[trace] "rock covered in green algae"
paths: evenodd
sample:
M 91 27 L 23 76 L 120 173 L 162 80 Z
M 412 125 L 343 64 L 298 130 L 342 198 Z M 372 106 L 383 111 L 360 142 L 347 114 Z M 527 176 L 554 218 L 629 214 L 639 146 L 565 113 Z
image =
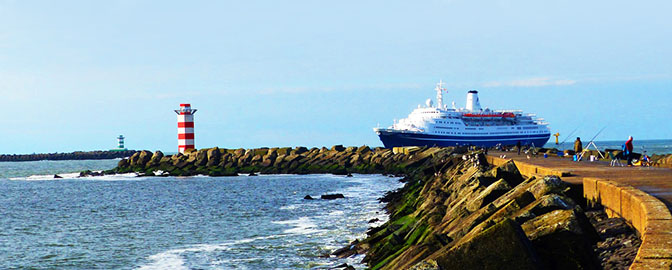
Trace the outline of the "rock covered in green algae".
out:
M 531 240 L 539 254 L 548 264 L 550 269 L 600 269 L 599 263 L 593 253 L 591 243 L 597 241 L 599 237 L 581 209 L 573 209 L 571 210 L 555 210 L 523 223 L 522 228 Z
M 383 148 L 372 149 L 368 146 L 352 147 L 344 147 L 339 144 L 330 148 L 309 148 L 304 147 L 288 148 L 229 149 L 209 148 L 196 150 L 190 149 L 183 154 L 165 156 L 159 150 L 153 154 L 148 151 L 143 151 L 119 162 L 117 167 L 111 172 L 118 173 L 135 172 L 150 175 L 155 171 L 160 170 L 174 176 L 184 176 L 200 174 L 215 176 L 224 176 L 253 173 L 272 174 L 282 173 L 287 174 L 330 173 L 341 175 L 348 175 L 352 173 L 407 173 L 425 165 L 416 159 L 410 164 L 402 164 L 412 157 L 402 153 L 394 154 L 391 150 Z M 419 148 L 414 154 L 423 156 L 422 161 L 426 161 L 428 157 L 442 152 L 451 153 L 450 149 L 440 148 Z
M 494 269 L 502 270 L 506 269 L 531 270 L 541 269 L 541 263 L 532 245 L 519 225 L 510 219 L 506 219 L 482 232 L 468 241 L 459 245 L 450 248 L 446 247 L 429 256 L 428 259 L 436 261 L 438 266 L 442 269 Z
M 428 258 L 453 256 L 465 261 L 488 260 L 489 265 L 514 259 L 506 256 L 519 256 L 506 253 L 501 253 L 493 257 L 480 258 L 482 252 L 457 253 L 457 250 L 483 240 L 483 235 L 510 233 L 515 229 L 503 229 L 497 226 L 532 224 L 545 228 L 564 228 L 552 226 L 567 221 L 554 218 L 549 213 L 556 211 L 571 211 L 580 221 L 580 208 L 568 197 L 566 184 L 556 177 L 549 177 L 524 179 L 512 161 L 499 167 L 489 168 L 483 155 L 457 156 L 453 149 L 439 148 L 420 148 L 404 153 L 381 148 L 335 146 L 330 148 L 271 148 L 226 150 L 213 148 L 158 158 L 159 164 L 148 162 L 152 166 L 138 167 L 151 152 L 136 154 L 128 160 L 121 160 L 115 172 L 137 171 L 142 172 L 160 169 L 174 175 L 208 174 L 216 176 L 256 173 L 333 173 L 346 175 L 350 173 L 404 173 L 406 185 L 399 191 L 390 193 L 382 200 L 388 202 L 386 209 L 390 214 L 390 221 L 367 232 L 368 238 L 354 244 L 351 253 L 366 253 L 365 261 L 374 269 L 408 269 Z M 532 239 L 533 253 L 526 253 L 530 260 L 537 263 L 534 267 L 553 267 L 554 261 L 547 255 L 558 253 L 558 257 L 569 258 L 584 251 L 583 247 L 590 245 L 591 237 L 561 239 L 568 233 L 577 231 L 557 229 L 543 231 L 543 237 L 529 236 L 524 234 L 539 235 L 532 230 L 523 230 L 523 236 Z M 578 257 L 561 266 L 571 269 L 592 269 L 591 262 Z M 436 260 L 438 269 L 453 269 L 451 264 L 442 265 Z M 533 260 L 534 251 L 540 255 L 538 260 Z M 589 249 L 585 258 L 592 256 Z M 557 253 L 559 248 L 564 248 L 564 252 Z M 520 237 L 518 244 L 526 242 Z
M 164 156 L 162 152 L 160 151 L 155 151 L 154 153 L 147 164 L 145 165 L 148 167 L 158 166 Z
M 524 179 L 512 162 L 491 169 L 484 164 L 479 164 L 483 159 L 476 155 L 463 158 L 447 158 L 435 159 L 436 155 L 429 155 L 435 158 L 419 162 L 418 169 L 410 177 L 408 184 L 398 192 L 390 193 L 388 207 L 391 214 L 390 220 L 382 226 L 371 230 L 368 237 L 358 244 L 360 250 L 367 250 L 365 260 L 373 269 L 408 269 L 428 258 L 436 261 L 438 269 L 504 269 L 511 266 L 512 257 L 529 258 L 527 262 L 513 268 L 544 269 L 557 269 L 547 255 L 557 253 L 566 258 L 570 254 L 578 254 L 585 251 L 584 257 L 592 257 L 591 251 L 584 248 L 592 243 L 592 237 L 574 238 L 570 245 L 531 244 L 525 231 L 519 229 L 520 225 L 533 220 L 540 222 L 550 228 L 561 220 L 547 218 L 554 211 L 580 211 L 579 207 L 567 196 L 567 186 L 557 178 L 551 177 Z M 509 253 L 490 254 L 486 252 L 468 252 L 456 253 L 458 249 L 464 251 L 467 246 L 478 248 L 474 243 L 493 237 L 493 228 L 505 223 L 518 228 L 518 233 L 509 235 L 518 235 L 519 245 L 526 245 L 533 250 L 522 255 Z M 562 265 L 568 269 L 593 269 L 592 262 L 579 258 Z M 562 230 L 548 230 L 542 239 L 555 239 L 564 235 Z M 458 263 L 483 263 L 465 266 Z M 501 252 L 495 246 L 490 252 Z M 497 229 L 494 234 L 507 234 Z M 416 162 L 412 156 L 406 163 Z M 539 243 L 539 238 L 533 238 L 533 243 Z M 446 168 L 439 164 L 452 164 Z M 441 260 L 435 258 L 451 258 Z

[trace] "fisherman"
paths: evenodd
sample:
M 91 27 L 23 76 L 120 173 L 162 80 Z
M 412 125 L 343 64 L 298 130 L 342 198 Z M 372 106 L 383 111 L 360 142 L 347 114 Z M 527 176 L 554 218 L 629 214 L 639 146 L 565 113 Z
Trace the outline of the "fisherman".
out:
M 574 151 L 576 155 L 581 155 L 579 154 L 583 151 L 582 144 L 580 137 L 577 137 L 575 142 L 574 143 Z
M 518 153 L 516 154 L 520 155 L 521 154 L 521 150 L 522 146 L 521 145 L 521 141 L 518 141 L 516 145 L 516 146 Z
M 632 152 L 634 148 L 633 145 L 633 138 L 634 137 L 630 136 L 629 137 L 625 144 L 627 159 L 627 164 L 628 166 L 632 166 L 632 162 L 634 154 Z

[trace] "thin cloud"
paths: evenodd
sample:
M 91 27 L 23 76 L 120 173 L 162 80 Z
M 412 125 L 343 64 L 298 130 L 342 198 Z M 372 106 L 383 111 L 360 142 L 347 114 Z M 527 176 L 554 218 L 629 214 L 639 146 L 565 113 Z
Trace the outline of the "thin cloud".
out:
M 565 86 L 577 84 L 577 80 L 565 79 L 553 79 L 546 77 L 540 77 L 538 78 L 533 78 L 517 80 L 509 81 L 497 81 L 487 82 L 482 85 L 485 87 L 533 87 L 556 86 Z
M 333 87 L 283 87 L 263 88 L 256 91 L 260 94 L 276 94 L 280 93 L 289 94 L 297 94 L 309 92 L 322 92 L 345 91 L 383 91 L 404 89 L 418 89 L 422 87 L 422 85 L 410 83 L 400 83 L 396 84 L 392 83 L 382 83 L 378 84 L 358 84 L 344 85 Z

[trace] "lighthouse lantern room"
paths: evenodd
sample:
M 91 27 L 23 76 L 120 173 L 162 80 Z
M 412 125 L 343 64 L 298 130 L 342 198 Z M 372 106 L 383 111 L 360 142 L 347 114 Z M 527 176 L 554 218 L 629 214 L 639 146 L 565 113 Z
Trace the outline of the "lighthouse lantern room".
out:
M 197 110 L 191 108 L 190 104 L 180 104 L 180 109 L 174 111 L 177 113 L 178 131 L 178 153 L 184 153 L 188 149 L 195 149 L 194 136 L 194 120 L 193 115 Z

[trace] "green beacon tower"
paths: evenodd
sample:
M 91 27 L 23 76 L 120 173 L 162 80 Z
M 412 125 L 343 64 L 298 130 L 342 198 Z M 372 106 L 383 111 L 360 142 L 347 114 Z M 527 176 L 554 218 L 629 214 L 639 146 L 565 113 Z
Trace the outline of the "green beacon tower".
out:
M 114 151 L 126 151 L 127 149 L 125 148 L 124 141 L 125 137 L 123 135 L 119 135 L 117 138 L 118 142 L 117 148 L 111 150 Z

